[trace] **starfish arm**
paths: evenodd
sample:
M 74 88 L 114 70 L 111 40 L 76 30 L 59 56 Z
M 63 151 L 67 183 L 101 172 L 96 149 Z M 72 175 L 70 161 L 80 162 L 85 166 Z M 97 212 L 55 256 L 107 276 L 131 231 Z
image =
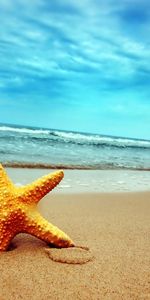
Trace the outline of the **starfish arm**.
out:
M 11 232 L 8 233 L 7 231 L 7 237 L 5 237 L 1 238 L 0 243 L 0 251 L 4 251 L 8 250 L 8 249 L 10 245 L 11 240 L 13 239 L 14 235 L 11 235 Z M 8 235 L 9 233 L 9 237 Z
M 21 209 L 16 209 L 13 211 L 12 212 L 11 207 L 9 211 L 8 210 L 6 211 L 0 212 L 0 251 L 4 251 L 8 249 L 9 246 L 11 241 L 14 237 L 16 235 L 21 232 L 24 225 L 25 220 L 25 216 L 24 212 L 21 212 Z
M 74 245 L 73 241 L 69 238 L 70 237 L 58 228 L 50 223 L 46 220 L 37 212 L 31 215 L 30 217 L 29 215 L 28 222 L 25 228 L 24 228 L 26 233 L 30 234 L 44 241 L 49 244 L 51 244 L 57 247 L 61 248 L 70 247 L 74 246 Z
M 5 189 L 7 188 L 12 189 L 14 186 L 12 182 L 9 178 L 7 174 L 1 164 L 0 165 L 0 191 Z
M 0 251 L 5 251 L 7 250 L 9 246 L 11 241 L 15 235 L 14 231 L 8 230 L 5 225 L 4 227 L 1 222 L 0 227 Z
M 20 194 L 20 198 L 22 198 L 22 201 L 26 203 L 37 203 L 48 193 L 61 181 L 64 176 L 64 175 L 63 171 L 59 171 L 52 173 L 53 174 L 46 175 L 38 179 L 32 183 L 25 186 L 26 187 L 20 188 L 21 193 Z

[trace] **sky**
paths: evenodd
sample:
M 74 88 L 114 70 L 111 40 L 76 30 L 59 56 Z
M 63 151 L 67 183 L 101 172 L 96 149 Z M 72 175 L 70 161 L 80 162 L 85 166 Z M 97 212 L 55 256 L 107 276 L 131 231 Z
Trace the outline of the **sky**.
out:
M 0 123 L 4 123 L 60 129 L 120 136 L 150 139 L 150 0 L 144 0 L 59 0 L 0 0 Z

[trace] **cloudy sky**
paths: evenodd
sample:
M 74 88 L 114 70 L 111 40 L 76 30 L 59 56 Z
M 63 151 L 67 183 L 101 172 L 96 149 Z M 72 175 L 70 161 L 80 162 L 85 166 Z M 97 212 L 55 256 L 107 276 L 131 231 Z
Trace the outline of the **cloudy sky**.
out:
M 0 0 L 0 122 L 78 131 L 150 139 L 150 0 L 144 0 L 59 0 Z

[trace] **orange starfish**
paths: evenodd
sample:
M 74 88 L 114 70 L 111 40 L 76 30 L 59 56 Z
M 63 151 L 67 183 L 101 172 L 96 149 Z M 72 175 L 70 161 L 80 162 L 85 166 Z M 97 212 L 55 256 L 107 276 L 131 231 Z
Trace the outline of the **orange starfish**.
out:
M 21 233 L 28 233 L 46 242 L 54 245 L 61 248 L 74 246 L 73 241 L 62 231 L 50 223 L 41 216 L 37 209 L 37 205 L 38 201 L 55 187 L 62 179 L 64 175 L 62 171 L 58 171 L 54 173 L 44 176 L 37 180 L 32 183 L 22 187 L 18 187 L 14 185 L 7 175 L 1 164 L 0 165 L 0 250 L 3 251 L 7 250 L 11 241 L 16 234 Z

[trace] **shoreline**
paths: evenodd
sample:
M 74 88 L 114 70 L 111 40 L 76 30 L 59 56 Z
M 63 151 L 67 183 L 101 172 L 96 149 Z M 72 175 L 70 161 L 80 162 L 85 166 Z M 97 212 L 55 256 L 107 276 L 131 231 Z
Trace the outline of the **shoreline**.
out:
M 116 171 L 118 170 L 123 171 L 127 170 L 128 171 L 150 171 L 150 167 L 141 168 L 139 167 L 130 167 L 111 165 L 112 164 L 97 166 L 92 165 L 94 166 L 89 165 L 85 166 L 81 165 L 74 165 L 56 164 L 32 163 L 20 163 L 16 162 L 12 163 L 7 162 L 5 163 L 2 162 L 2 165 L 7 168 L 11 168 L 28 169 L 49 169 L 53 170 L 57 169 L 72 170 L 89 170 L 102 171 L 100 170 L 107 171 Z
M 74 193 L 99 193 L 110 192 L 108 193 L 117 192 L 127 192 L 146 191 L 150 191 L 150 172 L 148 171 L 119 170 L 64 170 L 64 178 L 58 186 L 54 189 L 53 193 L 65 193 L 69 194 Z M 56 172 L 52 169 L 42 169 L 10 168 L 5 168 L 8 174 L 14 183 L 18 185 L 25 185 L 31 182 L 40 177 L 49 173 Z

